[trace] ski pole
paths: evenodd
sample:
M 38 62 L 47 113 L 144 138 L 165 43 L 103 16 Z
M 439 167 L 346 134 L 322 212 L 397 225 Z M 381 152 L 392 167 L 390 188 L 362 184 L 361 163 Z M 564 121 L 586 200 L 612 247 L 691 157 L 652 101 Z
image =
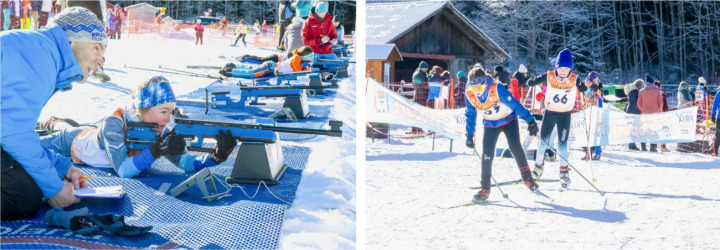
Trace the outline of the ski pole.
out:
M 503 197 L 507 199 L 509 197 L 508 194 L 504 193 L 498 184 L 493 175 L 491 175 L 491 178 L 492 180 L 496 185 L 498 189 L 501 193 L 503 196 Z M 473 149 L 474 152 L 480 159 L 482 163 L 482 157 L 477 151 L 474 147 Z
M 587 159 L 590 163 L 591 168 L 591 172 L 592 182 L 594 183 L 597 181 L 594 175 L 593 161 L 590 158 L 591 154 L 590 139 L 590 132 L 592 125 L 592 119 L 593 113 L 592 113 L 594 97 L 590 99 L 590 103 L 588 104 L 586 101 L 586 105 L 589 105 L 589 111 L 590 113 L 589 118 L 590 118 L 587 124 L 586 133 L 587 139 L 587 143 L 588 145 L 586 155 Z
M 166 71 L 154 69 L 145 68 L 126 66 L 128 65 L 124 65 L 124 68 L 136 69 L 141 70 L 157 72 L 162 73 L 166 73 L 182 75 L 194 77 L 201 77 L 215 79 L 223 80 L 223 78 L 219 77 L 215 77 L 207 75 L 194 74 L 190 74 L 178 72 L 170 71 Z
M 204 75 L 194 72 L 181 70 L 177 69 L 168 68 L 161 66 L 163 65 L 158 65 L 158 68 L 174 71 L 175 71 L 183 73 L 192 74 L 200 76 L 202 76 Z M 208 74 L 204 76 L 211 78 L 216 78 L 216 77 L 209 74 Z
M 588 183 L 602 196 L 606 195 L 605 194 L 605 192 L 600 190 L 594 185 L 593 185 L 591 181 L 588 180 L 585 176 L 581 174 L 581 172 L 576 169 L 566 158 L 561 155 L 554 149 L 549 146 L 544 140 L 540 139 L 540 141 L 544 144 L 552 151 L 562 159 L 574 170 Z

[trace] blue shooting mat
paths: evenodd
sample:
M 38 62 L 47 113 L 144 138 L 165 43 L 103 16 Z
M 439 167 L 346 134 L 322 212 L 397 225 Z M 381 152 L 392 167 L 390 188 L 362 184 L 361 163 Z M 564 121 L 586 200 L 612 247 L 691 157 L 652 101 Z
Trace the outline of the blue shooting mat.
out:
M 285 99 L 280 97 L 272 98 L 261 98 L 259 101 L 267 105 L 252 105 L 246 104 L 244 109 L 214 109 L 208 106 L 208 113 L 205 115 L 205 88 L 201 88 L 197 90 L 177 97 L 177 107 L 183 109 L 183 114 L 188 115 L 190 119 L 210 120 L 224 122 L 253 122 L 255 118 L 259 117 L 263 118 L 271 115 L 282 108 Z M 332 108 L 336 90 L 326 90 L 326 94 L 308 97 L 308 101 L 317 104 L 310 104 L 309 109 L 311 114 L 308 119 L 301 119 L 296 122 L 284 119 L 276 119 L 277 126 L 296 128 L 315 129 L 329 129 L 327 126 Z M 240 99 L 240 89 L 236 84 L 217 81 L 207 86 L 208 93 L 219 91 L 230 91 L 230 97 L 236 100 Z M 281 140 L 288 141 L 300 141 L 314 139 L 317 135 L 308 134 L 279 133 Z
M 91 213 L 101 214 L 112 213 L 124 215 L 127 224 L 139 226 L 154 226 L 149 233 L 136 237 L 106 236 L 83 236 L 74 234 L 64 229 L 51 227 L 44 222 L 43 217 L 48 208 L 43 208 L 33 219 L 7 222 L 3 221 L 0 225 L 1 240 L 0 249 L 69 249 L 86 248 L 90 249 L 125 248 L 173 248 L 228 249 L 273 249 L 278 247 L 287 204 L 275 198 L 273 194 L 288 202 L 293 202 L 302 172 L 306 166 L 311 148 L 296 146 L 283 146 L 282 150 L 288 168 L 277 185 L 269 186 L 270 193 L 263 185 L 255 198 L 250 199 L 237 188 L 233 188 L 230 192 L 231 196 L 207 203 L 196 184 L 177 197 L 172 197 L 169 191 L 194 174 L 186 174 L 164 158 L 159 159 L 153 166 L 134 178 L 120 178 L 110 169 L 79 166 L 84 173 L 93 177 L 88 180 L 90 186 L 100 187 L 105 186 L 122 185 L 127 195 L 120 199 L 97 199 L 86 198 L 80 203 L 64 210 L 68 211 L 88 206 Z M 224 179 L 231 173 L 235 159 L 234 153 L 227 161 L 218 166 L 209 168 L 214 176 L 218 192 L 225 192 Z M 257 185 L 240 184 L 251 197 L 255 192 Z M 205 184 L 211 192 L 210 184 Z

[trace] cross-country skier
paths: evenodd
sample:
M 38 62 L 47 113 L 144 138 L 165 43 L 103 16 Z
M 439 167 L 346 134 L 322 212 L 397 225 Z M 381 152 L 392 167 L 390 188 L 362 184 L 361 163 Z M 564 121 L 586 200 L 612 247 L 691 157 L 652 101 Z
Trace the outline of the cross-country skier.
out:
M 591 106 L 596 106 L 603 109 L 602 86 L 600 82 L 599 74 L 594 71 L 589 73 L 585 80 L 585 84 L 590 86 L 590 97 L 585 98 L 586 108 L 587 110 Z M 592 146 L 589 151 L 586 147 L 583 147 L 583 151 L 587 154 L 581 159 L 586 161 L 591 159 L 594 160 L 599 160 L 601 156 L 601 146 Z M 598 119 L 599 123 L 601 121 Z
M 474 148 L 474 138 L 476 119 L 478 112 L 482 112 L 484 125 L 482 159 L 481 190 L 473 198 L 473 202 L 479 203 L 487 200 L 490 192 L 491 169 L 497 141 L 501 132 L 505 134 L 510 149 L 519 168 L 525 184 L 531 191 L 537 190 L 538 186 L 533 179 L 520 141 L 518 116 L 527 121 L 530 136 L 535 136 L 539 130 L 535 119 L 523 105 L 512 96 L 505 86 L 494 81 L 480 68 L 473 68 L 469 74 L 469 81 L 465 90 L 466 98 L 466 125 L 467 137 L 466 146 Z
M 570 183 L 568 163 L 564 160 L 568 158 L 567 141 L 569 136 L 571 120 L 571 111 L 573 110 L 577 96 L 581 92 L 585 92 L 588 88 L 578 76 L 572 72 L 574 66 L 572 52 L 568 49 L 564 49 L 558 54 L 554 70 L 550 70 L 546 73 L 533 79 L 529 79 L 527 84 L 531 87 L 543 83 L 547 83 L 547 90 L 544 102 L 545 109 L 544 113 L 542 126 L 540 130 L 541 142 L 538 143 L 537 152 L 544 152 L 549 141 L 554 128 L 557 127 L 558 131 L 558 150 L 561 157 L 560 176 L 560 181 L 563 187 L 567 187 Z M 536 178 L 540 178 L 543 172 L 544 166 L 544 157 L 538 157 L 535 161 L 535 169 L 532 171 Z

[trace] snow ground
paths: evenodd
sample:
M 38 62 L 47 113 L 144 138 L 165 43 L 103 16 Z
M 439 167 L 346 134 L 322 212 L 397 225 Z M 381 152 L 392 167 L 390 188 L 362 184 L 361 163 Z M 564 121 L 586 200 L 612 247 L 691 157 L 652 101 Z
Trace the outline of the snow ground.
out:
M 433 248 L 476 249 L 480 248 L 543 249 L 593 249 L 646 248 L 717 249 L 716 237 L 711 236 L 720 230 L 720 218 L 717 214 L 717 208 L 720 203 L 720 189 L 716 183 L 720 173 L 720 158 L 674 151 L 676 145 L 667 145 L 672 152 L 656 153 L 627 151 L 626 146 L 608 146 L 603 150 L 602 159 L 593 163 L 592 170 L 589 163 L 579 160 L 585 154 L 579 150 L 571 151 L 570 162 L 589 179 L 597 178 L 596 186 L 608 194 L 601 196 L 573 170 L 571 174 L 572 183 L 569 191 L 559 192 L 560 183 L 539 183 L 541 190 L 554 199 L 554 203 L 530 192 L 522 185 L 503 186 L 503 191 L 509 195 L 509 200 L 504 199 L 496 187 L 492 189 L 490 200 L 498 202 L 492 204 L 442 209 L 470 202 L 480 183 L 480 160 L 461 142 L 453 142 L 453 152 L 449 153 L 450 139 L 437 137 L 432 151 L 432 137 L 419 139 L 386 139 L 366 140 L 367 154 L 367 249 Z M 498 182 L 521 179 L 514 158 L 501 160 L 494 158 L 493 173 Z M 559 162 L 546 163 L 544 179 L 557 179 Z M 410 127 L 391 125 L 391 134 L 403 135 Z
M 72 91 L 57 93 L 48 103 L 41 114 L 40 121 L 52 116 L 71 118 L 81 123 L 94 123 L 112 113 L 116 108 L 124 106 L 131 101 L 131 92 L 142 82 L 156 75 L 162 75 L 169 79 L 176 96 L 192 93 L 211 84 L 215 79 L 202 78 L 129 69 L 124 66 L 154 68 L 159 65 L 163 67 L 191 71 L 185 65 L 206 65 L 221 66 L 228 62 L 217 56 L 239 56 L 246 54 L 266 55 L 277 52 L 271 49 L 252 47 L 253 35 L 245 39 L 250 47 L 230 47 L 231 36 L 221 37 L 217 32 L 213 45 L 206 29 L 205 46 L 194 45 L 194 31 L 187 29 L 173 34 L 174 39 L 163 39 L 149 34 L 137 35 L 133 34 L 128 38 L 125 33 L 122 40 L 110 40 L 106 53 L 105 71 L 113 80 L 104 83 L 92 78 L 85 84 L 75 84 Z M 320 136 L 308 141 L 283 142 L 287 145 L 299 145 L 312 148 L 312 152 L 298 188 L 294 206 L 287 211 L 280 243 L 281 248 L 341 248 L 346 249 L 355 247 L 355 178 L 355 86 L 354 67 L 350 66 L 352 77 L 339 81 L 340 86 L 333 102 L 334 107 L 329 118 L 344 121 L 342 138 Z M 309 105 L 315 104 L 313 98 L 309 98 Z

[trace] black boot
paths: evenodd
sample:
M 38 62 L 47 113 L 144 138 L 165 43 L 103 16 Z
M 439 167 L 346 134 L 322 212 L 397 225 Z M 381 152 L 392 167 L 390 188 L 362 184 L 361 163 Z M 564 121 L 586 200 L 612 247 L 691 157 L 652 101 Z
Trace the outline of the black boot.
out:
M 81 125 L 80 124 L 73 120 L 68 118 L 60 118 L 52 116 L 47 120 L 42 122 L 38 122 L 36 129 L 49 132 L 53 132 L 53 131 L 57 130 L 56 125 L 60 123 L 66 123 L 73 127 L 78 127 Z
M 482 203 L 486 202 L 489 197 L 490 191 L 490 187 L 483 187 L 479 192 L 474 195 L 472 201 L 475 203 Z
M 600 160 L 601 156 L 601 154 L 599 153 L 597 153 L 593 155 L 592 160 Z
M 629 144 L 628 145 L 628 149 L 631 150 L 638 151 L 640 150 L 635 143 L 631 143 Z

